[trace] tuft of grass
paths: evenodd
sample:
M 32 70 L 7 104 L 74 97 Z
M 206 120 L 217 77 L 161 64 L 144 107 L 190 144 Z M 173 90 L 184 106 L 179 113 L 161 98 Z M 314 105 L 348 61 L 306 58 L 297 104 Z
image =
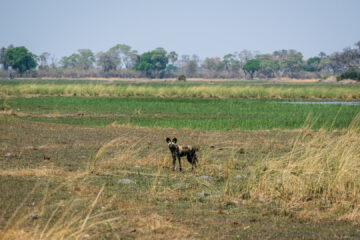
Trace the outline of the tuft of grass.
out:
M 360 114 L 352 122 L 349 127 L 345 132 L 331 132 L 321 129 L 315 132 L 308 128 L 304 128 L 297 138 L 291 151 L 283 156 L 275 158 L 270 158 L 254 167 L 249 168 L 249 177 L 248 187 L 250 191 L 251 198 L 256 199 L 265 199 L 278 202 L 282 208 L 288 211 L 295 211 L 300 216 L 314 219 L 324 217 L 334 217 L 360 222 L 360 204 L 359 200 L 360 194 L 360 150 L 359 146 L 360 136 Z
M 35 192 L 39 190 L 39 185 L 35 185 L 32 190 L 23 200 L 8 220 L 4 228 L 0 229 L 0 238 L 4 240 L 23 239 L 77 239 L 96 238 L 100 236 L 101 231 L 95 233 L 95 231 L 105 227 L 111 225 L 112 229 L 118 229 L 121 225 L 119 221 L 121 217 L 114 215 L 115 211 L 107 211 L 103 210 L 97 206 L 105 186 L 101 187 L 92 203 L 88 205 L 84 199 L 70 199 L 58 201 L 53 197 L 57 192 L 67 188 L 72 183 L 68 182 L 64 182 L 51 191 L 48 183 L 44 191 L 43 198 L 35 205 L 30 210 L 26 205 L 27 201 L 32 198 Z

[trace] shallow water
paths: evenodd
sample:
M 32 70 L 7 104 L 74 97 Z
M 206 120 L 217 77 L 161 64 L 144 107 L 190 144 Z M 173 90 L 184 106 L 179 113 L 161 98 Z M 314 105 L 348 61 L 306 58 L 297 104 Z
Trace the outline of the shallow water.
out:
M 293 104 L 312 104 L 329 105 L 360 105 L 360 101 L 290 101 L 286 102 L 282 102 L 284 103 Z

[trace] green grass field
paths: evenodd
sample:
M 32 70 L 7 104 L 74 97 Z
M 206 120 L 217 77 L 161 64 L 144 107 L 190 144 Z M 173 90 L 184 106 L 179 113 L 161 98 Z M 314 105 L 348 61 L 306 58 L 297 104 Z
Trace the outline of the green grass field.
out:
M 21 118 L 37 121 L 85 125 L 103 126 L 115 122 L 119 124 L 128 124 L 137 126 L 183 128 L 210 130 L 229 130 L 236 129 L 247 130 L 280 128 L 285 129 L 293 129 L 303 127 L 309 114 L 311 120 L 308 124 L 315 129 L 322 127 L 342 129 L 347 128 L 352 119 L 360 112 L 360 105 L 339 105 L 299 104 L 290 104 L 284 101 L 266 100 L 224 99 L 156 98 L 121 98 L 99 97 L 95 98 L 87 97 L 34 97 L 32 98 L 11 98 L 7 100 L 1 100 L 0 104 L 9 109 L 13 109 L 20 113 L 28 114 Z

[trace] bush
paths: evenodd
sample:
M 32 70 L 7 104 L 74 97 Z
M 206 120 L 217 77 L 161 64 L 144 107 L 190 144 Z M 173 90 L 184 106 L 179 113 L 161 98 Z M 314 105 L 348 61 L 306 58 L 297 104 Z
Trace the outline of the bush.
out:
M 177 79 L 180 81 L 186 81 L 186 76 L 182 74 L 183 75 L 179 75 Z
M 345 79 L 350 79 L 358 81 L 360 81 L 360 72 L 352 71 L 347 72 L 343 73 L 337 77 L 338 82 L 339 81 Z

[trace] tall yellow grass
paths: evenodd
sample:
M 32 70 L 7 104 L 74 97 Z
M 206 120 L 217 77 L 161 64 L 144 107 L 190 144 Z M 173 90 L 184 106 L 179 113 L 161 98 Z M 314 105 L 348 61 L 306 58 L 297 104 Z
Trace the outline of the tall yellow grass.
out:
M 320 86 L 303 86 L 299 87 L 287 86 L 274 86 L 270 87 L 249 85 L 239 86 L 213 85 L 195 85 L 173 86 L 137 85 L 124 85 L 86 84 L 35 84 L 26 83 L 18 85 L 0 85 L 0 96 L 24 96 L 28 95 L 43 96 L 103 96 L 126 97 L 188 97 L 211 98 L 254 98 L 277 99 L 287 99 L 291 98 L 308 99 L 340 99 L 349 100 L 360 99 L 360 92 L 358 87 L 351 88 Z
M 0 230 L 0 239 L 5 240 L 52 239 L 82 239 L 99 237 L 100 231 L 95 233 L 94 230 L 101 226 L 110 226 L 118 229 L 120 216 L 115 216 L 113 211 L 95 211 L 95 208 L 104 189 L 104 184 L 100 189 L 90 205 L 83 199 L 79 199 L 73 198 L 68 200 L 53 202 L 53 195 L 62 188 L 66 188 L 70 186 L 72 182 L 66 182 L 53 189 L 47 188 L 44 193 L 44 197 L 31 209 L 27 206 L 27 202 L 31 199 L 34 193 L 40 189 L 37 184 L 23 201 L 19 205 L 10 218 L 8 219 L 4 228 Z M 45 215 L 49 216 L 46 222 L 41 220 Z M 29 224 L 32 220 L 33 224 Z
M 360 114 L 353 121 L 350 127 L 344 132 L 331 132 L 324 130 L 320 130 L 316 132 L 306 128 L 304 130 L 295 141 L 294 146 L 291 152 L 279 158 L 268 159 L 251 170 L 251 176 L 248 183 L 252 199 L 265 198 L 271 201 L 276 201 L 289 210 L 300 209 L 302 215 L 309 217 L 314 214 L 330 216 L 339 218 L 360 221 L 360 148 L 359 144 L 360 140 Z

